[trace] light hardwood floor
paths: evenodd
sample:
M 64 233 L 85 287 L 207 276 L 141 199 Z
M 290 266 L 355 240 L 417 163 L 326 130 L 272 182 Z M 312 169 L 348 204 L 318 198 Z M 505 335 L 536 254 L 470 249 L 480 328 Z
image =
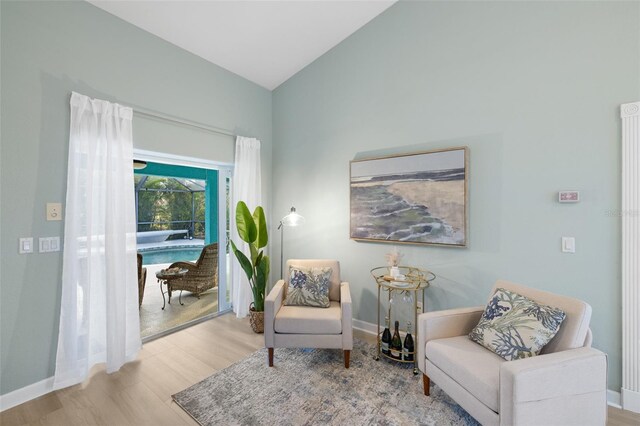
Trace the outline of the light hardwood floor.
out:
M 197 425 L 188 415 L 171 400 L 171 395 L 178 392 L 245 357 L 264 345 L 264 336 L 252 333 L 247 319 L 241 320 L 227 314 L 145 344 L 137 361 L 127 364 L 117 373 L 107 375 L 103 368 L 96 368 L 85 383 L 48 394 L 39 398 L 0 413 L 0 425 L 105 425 L 114 426 L 137 425 Z M 639 426 L 640 415 L 609 407 L 609 426 Z M 370 335 L 355 331 L 355 337 L 374 343 L 375 338 Z

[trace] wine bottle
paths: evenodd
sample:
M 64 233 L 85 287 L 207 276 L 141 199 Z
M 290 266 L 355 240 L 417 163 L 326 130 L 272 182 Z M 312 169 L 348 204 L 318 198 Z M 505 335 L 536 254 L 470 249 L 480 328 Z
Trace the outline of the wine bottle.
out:
M 390 357 L 390 352 L 391 334 L 389 328 L 389 317 L 385 317 L 385 328 L 382 335 L 381 342 L 381 352 L 386 355 Z
M 399 321 L 395 321 L 395 330 L 392 338 L 390 347 L 391 351 L 391 357 L 400 360 L 402 359 L 402 341 L 400 337 L 399 330 Z
M 413 338 L 411 334 L 412 329 L 411 322 L 407 322 L 407 333 L 405 337 L 403 348 L 403 359 L 406 361 L 414 361 L 414 343 Z

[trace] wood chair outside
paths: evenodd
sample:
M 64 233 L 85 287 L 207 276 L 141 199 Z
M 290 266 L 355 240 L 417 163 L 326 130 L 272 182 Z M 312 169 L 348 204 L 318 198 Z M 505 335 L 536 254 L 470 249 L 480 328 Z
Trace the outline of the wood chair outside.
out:
M 147 269 L 142 266 L 143 262 L 143 257 L 141 253 L 137 253 L 137 268 L 138 280 L 139 302 L 139 307 L 140 309 L 143 299 L 144 293 L 147 273 Z
M 200 294 L 218 285 L 218 243 L 214 243 L 204 247 L 196 263 L 183 261 L 172 263 L 169 268 L 177 267 L 188 270 L 184 278 L 171 281 L 168 285 L 168 291 L 169 301 L 171 298 L 172 292 L 177 290 L 193 292 L 200 299 Z

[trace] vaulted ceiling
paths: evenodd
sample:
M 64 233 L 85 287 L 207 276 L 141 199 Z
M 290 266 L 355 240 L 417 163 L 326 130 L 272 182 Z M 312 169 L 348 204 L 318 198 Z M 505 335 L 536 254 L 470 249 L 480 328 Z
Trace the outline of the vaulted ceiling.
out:
M 177 46 L 258 84 L 272 90 L 363 26 L 394 3 L 395 1 L 191 1 L 184 0 L 170 1 L 110 1 L 88 0 L 94 5 Z

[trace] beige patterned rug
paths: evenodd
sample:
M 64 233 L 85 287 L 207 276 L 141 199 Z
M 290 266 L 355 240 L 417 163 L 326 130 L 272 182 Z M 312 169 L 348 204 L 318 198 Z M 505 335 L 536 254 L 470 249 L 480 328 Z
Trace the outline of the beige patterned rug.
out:
M 421 375 L 414 376 L 411 368 L 402 367 L 387 361 L 373 359 L 374 346 L 355 339 L 349 369 L 344 368 L 341 350 L 301 349 L 275 349 L 274 368 L 268 368 L 266 349 L 261 349 L 243 360 L 174 395 L 172 399 L 202 426 L 238 425 L 478 425 L 475 420 L 436 386 L 432 386 L 430 398 L 423 395 Z

